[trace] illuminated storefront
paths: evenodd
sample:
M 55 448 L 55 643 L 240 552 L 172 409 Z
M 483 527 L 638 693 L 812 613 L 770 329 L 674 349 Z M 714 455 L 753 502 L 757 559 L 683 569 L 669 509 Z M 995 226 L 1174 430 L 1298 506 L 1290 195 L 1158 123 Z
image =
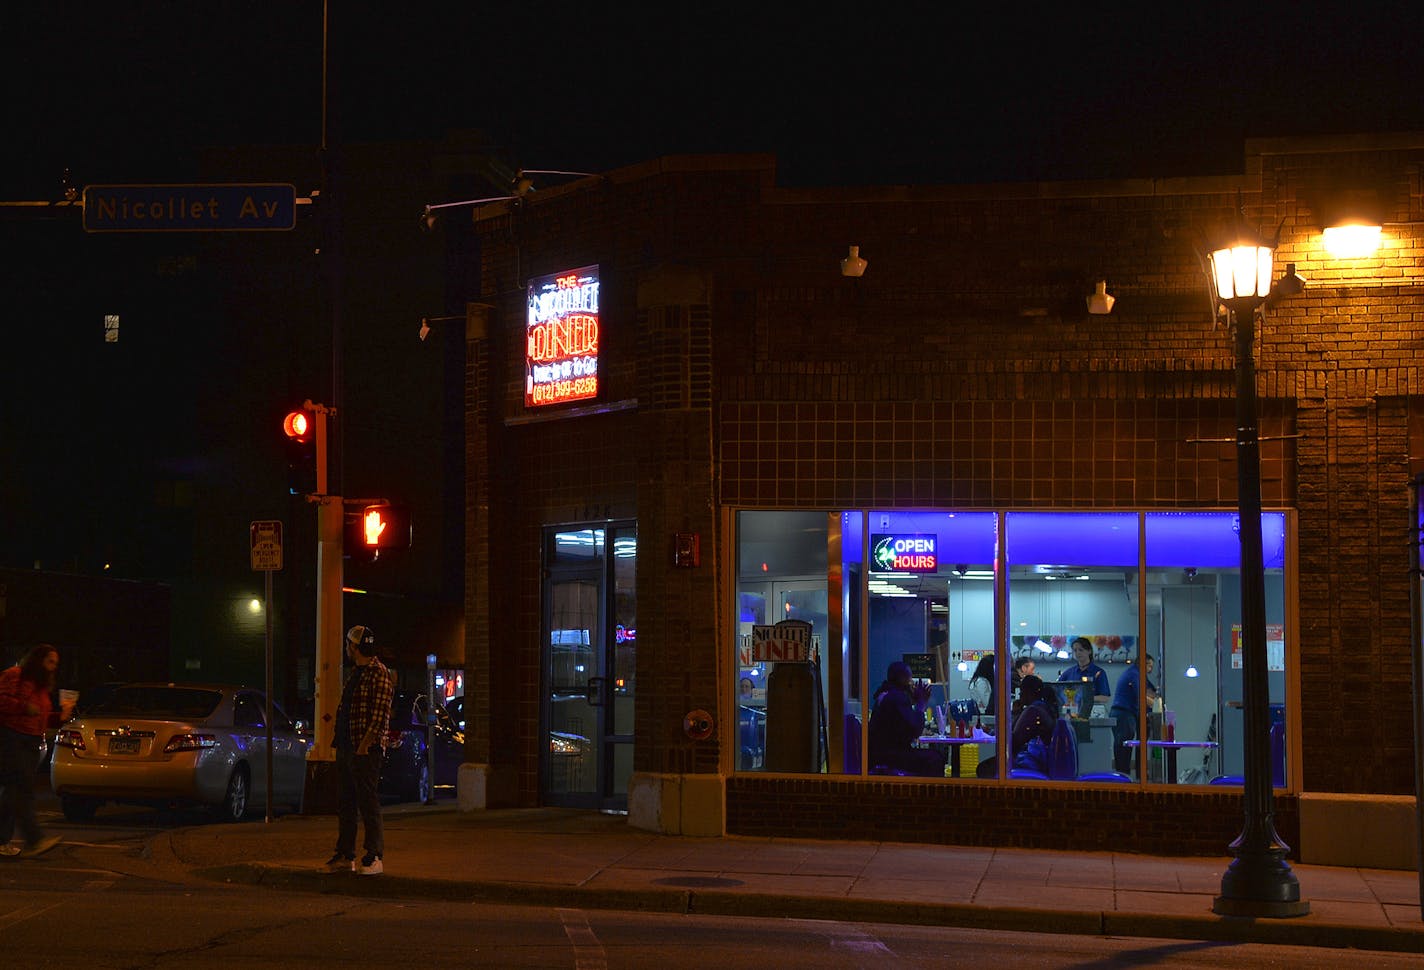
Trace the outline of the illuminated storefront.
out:
M 1354 793 L 1357 812 L 1411 791 L 1412 722 L 1381 686 L 1409 681 L 1409 457 L 1424 454 L 1424 370 L 1399 352 L 1418 343 L 1424 278 L 1417 239 L 1424 212 L 1401 178 L 1375 178 L 1388 212 L 1375 255 L 1332 256 L 1323 246 L 1321 199 L 1363 170 L 1396 175 L 1424 163 L 1424 142 L 1383 136 L 1372 148 L 1313 141 L 1251 145 L 1248 172 L 1145 188 L 1139 183 L 816 191 L 780 188 L 768 158 L 666 159 L 478 215 L 489 326 L 468 341 L 468 697 L 487 691 L 469 746 L 484 805 L 555 803 L 592 784 L 593 801 L 643 827 L 690 834 L 796 835 L 1220 854 L 1241 829 L 1244 695 L 1234 349 L 1227 322 L 1209 295 L 1198 238 L 1239 217 L 1280 230 L 1275 275 L 1288 283 L 1261 318 L 1258 375 L 1267 679 L 1275 824 L 1287 843 L 1318 854 L 1325 839 L 1303 840 L 1314 793 Z M 897 662 L 930 687 L 908 768 L 880 763 L 871 725 L 876 695 Z M 1025 676 L 1040 681 L 1053 713 L 1036 763 L 1008 744 Z M 613 791 L 559 760 L 586 750 L 582 738 L 601 745 Z M 584 632 L 598 631 L 605 671 L 583 682 Z M 602 543 L 599 563 L 572 564 L 572 536 Z M 847 239 L 867 262 L 858 276 L 839 272 Z M 602 576 L 596 595 L 561 573 L 585 568 Z M 554 616 L 576 601 L 586 624 Z M 624 593 L 637 622 L 614 619 Z

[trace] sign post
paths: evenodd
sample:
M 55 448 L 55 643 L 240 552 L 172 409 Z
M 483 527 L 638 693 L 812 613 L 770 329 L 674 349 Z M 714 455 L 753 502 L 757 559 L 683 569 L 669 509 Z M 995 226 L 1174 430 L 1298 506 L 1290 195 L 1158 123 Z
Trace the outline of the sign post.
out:
M 266 743 L 265 766 L 265 822 L 270 824 L 273 820 L 273 736 L 272 732 L 273 714 L 273 643 L 271 606 L 272 594 L 272 572 L 282 568 L 282 523 L 278 520 L 258 520 L 250 523 L 250 553 L 252 570 L 264 572 L 265 662 L 265 707 Z

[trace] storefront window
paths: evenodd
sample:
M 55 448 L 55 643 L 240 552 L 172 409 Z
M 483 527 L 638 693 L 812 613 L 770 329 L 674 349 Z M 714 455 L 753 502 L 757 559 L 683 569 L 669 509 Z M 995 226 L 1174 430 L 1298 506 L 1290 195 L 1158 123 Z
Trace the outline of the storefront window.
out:
M 1000 738 L 1014 737 L 1002 756 L 1010 778 L 1117 783 L 1183 784 L 1238 783 L 1242 771 L 1239 536 L 1233 512 L 1040 512 L 748 511 L 737 514 L 737 770 L 896 775 L 957 779 L 998 777 Z M 1273 759 L 1278 785 L 1285 780 L 1285 514 L 1268 512 L 1263 518 Z M 898 702 L 899 736 L 886 731 L 875 713 L 884 696 Z M 995 579 L 1001 538 L 1006 597 L 1002 620 L 996 614 Z M 1020 682 L 1027 682 L 1038 697 L 1020 696 Z
M 868 772 L 956 778 L 977 778 L 980 763 L 994 764 L 1000 688 L 995 674 L 994 593 L 997 517 L 994 513 L 873 511 L 868 514 L 866 550 L 866 599 L 867 684 L 874 685 L 868 693 Z M 904 703 L 895 668 L 907 663 L 913 685 L 925 684 L 930 694 L 923 714 Z M 891 724 L 922 715 L 923 736 L 919 741 L 901 742 Z
M 1055 780 L 1127 780 L 1121 745 L 1115 752 L 1114 720 L 1111 714 L 1114 689 L 1133 664 L 1141 663 L 1136 569 L 1140 560 L 1137 513 L 1053 513 L 1023 512 L 1006 514 L 1010 651 L 1015 661 L 1033 662 L 1035 678 L 1020 700 L 1028 713 L 1016 721 L 1009 776 Z
M 1240 538 L 1237 514 L 1231 512 L 1149 513 L 1145 514 L 1149 636 L 1156 640 L 1161 672 L 1161 706 L 1149 715 L 1149 779 L 1169 783 L 1240 784 L 1244 758 L 1242 703 Z M 1268 683 L 1271 708 L 1271 757 L 1275 785 L 1286 784 L 1285 514 L 1265 513 L 1262 520 L 1263 556 L 1265 571 Z
M 832 516 L 825 512 L 748 512 L 738 514 L 737 625 L 737 767 L 742 770 L 821 772 L 827 769 L 826 711 L 828 698 L 823 677 L 829 618 L 828 543 Z

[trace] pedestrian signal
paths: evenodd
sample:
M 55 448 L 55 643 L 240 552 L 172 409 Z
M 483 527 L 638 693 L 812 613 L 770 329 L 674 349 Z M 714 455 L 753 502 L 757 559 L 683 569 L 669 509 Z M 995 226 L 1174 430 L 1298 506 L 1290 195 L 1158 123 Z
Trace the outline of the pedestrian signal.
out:
M 407 507 L 388 505 L 373 505 L 365 507 L 357 516 L 348 519 L 346 526 L 345 548 L 348 553 L 357 558 L 374 559 L 380 551 L 410 548 L 412 532 L 411 518 Z

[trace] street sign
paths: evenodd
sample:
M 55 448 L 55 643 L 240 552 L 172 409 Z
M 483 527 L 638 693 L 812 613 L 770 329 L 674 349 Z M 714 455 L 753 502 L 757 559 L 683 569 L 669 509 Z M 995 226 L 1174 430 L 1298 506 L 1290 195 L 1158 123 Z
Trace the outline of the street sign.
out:
M 251 568 L 255 571 L 273 571 L 282 569 L 282 523 L 278 520 L 259 520 L 250 523 L 250 544 Z
M 83 227 L 88 232 L 235 231 L 281 231 L 294 229 L 296 204 L 295 186 L 284 183 L 223 184 L 132 185 L 88 185 L 83 192 Z

